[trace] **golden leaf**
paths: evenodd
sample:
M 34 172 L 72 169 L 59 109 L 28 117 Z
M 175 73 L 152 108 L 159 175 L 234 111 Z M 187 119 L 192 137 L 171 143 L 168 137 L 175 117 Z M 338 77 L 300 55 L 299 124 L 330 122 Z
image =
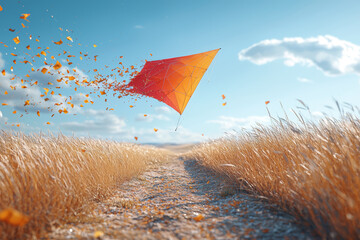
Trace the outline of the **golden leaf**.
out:
M 193 219 L 198 222 L 204 219 L 204 216 L 201 214 L 200 214 L 195 217 Z
M 60 62 L 58 60 L 55 65 L 52 67 L 56 70 L 57 70 L 61 68 L 62 66 Z
M 13 38 L 13 41 L 17 44 L 21 43 L 20 42 L 18 35 L 17 37 Z
M 22 16 L 20 16 L 20 19 L 23 19 L 29 22 L 29 20 L 27 18 L 31 15 L 29 14 L 22 14 Z
M 5 222 L 14 226 L 22 226 L 26 224 L 30 219 L 29 217 L 16 210 L 12 208 L 6 208 L 0 212 L 0 221 L 1 221 Z M 15 125 L 18 127 L 21 125 L 19 124 Z

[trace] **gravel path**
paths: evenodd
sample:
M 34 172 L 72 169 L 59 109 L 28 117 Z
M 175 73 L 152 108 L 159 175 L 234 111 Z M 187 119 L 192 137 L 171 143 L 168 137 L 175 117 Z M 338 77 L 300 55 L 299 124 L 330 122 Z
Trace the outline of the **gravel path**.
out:
M 52 239 L 94 239 L 96 235 L 101 239 L 314 239 L 310 232 L 296 223 L 294 218 L 280 211 L 262 199 L 250 195 L 243 192 L 236 191 L 227 183 L 201 167 L 195 161 L 175 159 L 163 165 L 154 168 L 134 179 L 121 185 L 114 196 L 106 201 L 98 204 L 96 219 L 80 224 L 68 224 L 60 228 L 55 229 L 48 237 Z

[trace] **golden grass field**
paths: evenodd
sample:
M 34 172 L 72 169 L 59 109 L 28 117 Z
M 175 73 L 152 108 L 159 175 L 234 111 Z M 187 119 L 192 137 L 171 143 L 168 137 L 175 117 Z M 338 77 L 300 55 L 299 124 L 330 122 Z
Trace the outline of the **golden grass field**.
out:
M 287 119 L 272 119 L 272 126 L 266 127 L 259 126 L 249 131 L 196 146 L 187 156 L 199 160 L 204 165 L 221 174 L 227 175 L 231 181 L 246 189 L 282 206 L 285 210 L 309 223 L 322 238 L 360 239 L 360 122 L 358 118 L 348 114 L 338 120 L 327 117 L 323 119 L 318 123 L 306 122 L 298 115 L 300 123 L 296 124 Z
M 166 160 L 169 156 L 168 151 L 149 146 L 113 142 L 102 140 L 72 138 L 63 136 L 50 136 L 34 135 L 30 136 L 1 132 L 0 137 L 0 208 L 2 212 L 0 216 L 4 221 L 0 222 L 1 239 L 29 239 L 31 235 L 39 236 L 40 232 L 49 230 L 50 226 L 72 221 L 83 221 L 88 217 L 94 203 L 102 200 L 111 194 L 112 190 L 120 183 L 127 180 L 143 171 L 150 165 Z

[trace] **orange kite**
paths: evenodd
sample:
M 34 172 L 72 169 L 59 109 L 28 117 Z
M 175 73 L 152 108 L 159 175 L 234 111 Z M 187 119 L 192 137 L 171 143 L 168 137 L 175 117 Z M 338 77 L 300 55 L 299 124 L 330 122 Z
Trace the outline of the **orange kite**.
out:
M 177 111 L 181 115 L 204 74 L 220 49 L 214 50 L 197 54 L 180 57 L 165 59 L 154 61 L 147 61 L 143 68 L 128 84 L 129 92 L 143 95 L 151 97 L 163 102 Z

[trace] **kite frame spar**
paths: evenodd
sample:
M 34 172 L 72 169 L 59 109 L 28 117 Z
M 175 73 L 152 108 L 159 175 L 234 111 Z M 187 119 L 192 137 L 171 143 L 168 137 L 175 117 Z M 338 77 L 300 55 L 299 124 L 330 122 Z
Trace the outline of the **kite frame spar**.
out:
M 141 71 L 133 78 L 131 80 L 127 86 L 129 92 L 154 98 L 166 104 L 178 112 L 181 116 L 200 81 L 220 49 L 221 48 L 196 54 L 179 57 L 151 61 L 147 61 Z

